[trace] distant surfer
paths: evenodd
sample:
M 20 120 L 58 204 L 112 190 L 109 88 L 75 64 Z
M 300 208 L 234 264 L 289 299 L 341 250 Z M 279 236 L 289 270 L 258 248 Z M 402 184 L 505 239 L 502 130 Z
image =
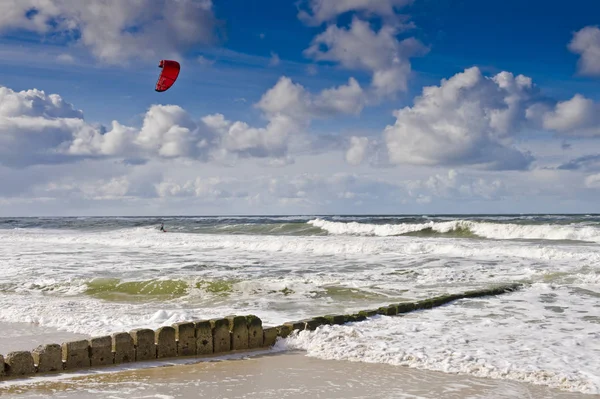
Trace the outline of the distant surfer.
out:
M 167 231 L 164 229 L 164 223 L 161 223 L 160 230 L 160 231 L 165 232 Z

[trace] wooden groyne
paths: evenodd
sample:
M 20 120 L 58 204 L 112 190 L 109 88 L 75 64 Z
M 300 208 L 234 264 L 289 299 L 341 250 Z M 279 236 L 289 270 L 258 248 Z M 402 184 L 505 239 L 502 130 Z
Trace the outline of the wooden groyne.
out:
M 173 358 L 219 356 L 224 354 L 269 348 L 273 346 L 279 337 L 284 338 L 295 330 L 314 330 L 320 326 L 362 321 L 374 315 L 394 316 L 410 312 L 438 307 L 457 300 L 496 295 L 514 291 L 520 288 L 522 284 L 512 284 L 491 288 L 435 297 L 419 301 L 399 303 L 346 315 L 329 315 L 307 319 L 295 322 L 288 322 L 276 327 L 263 328 L 261 319 L 253 315 L 241 316 L 230 316 L 225 318 L 184 322 L 158 328 L 157 330 L 147 329 L 137 329 L 105 336 L 56 344 L 41 345 L 32 351 L 16 351 L 0 357 L 0 379 L 25 377 L 42 374 L 75 371 L 97 367 L 111 366 L 129 363 L 162 360 Z

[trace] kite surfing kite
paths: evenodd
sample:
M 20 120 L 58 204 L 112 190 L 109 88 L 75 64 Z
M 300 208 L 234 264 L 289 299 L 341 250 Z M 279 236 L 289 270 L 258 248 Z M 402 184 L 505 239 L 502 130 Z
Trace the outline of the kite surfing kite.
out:
M 175 82 L 179 74 L 180 70 L 180 65 L 177 61 L 169 60 L 161 60 L 159 64 L 159 68 L 163 68 L 157 82 L 155 90 L 158 92 L 163 92 L 169 89 Z

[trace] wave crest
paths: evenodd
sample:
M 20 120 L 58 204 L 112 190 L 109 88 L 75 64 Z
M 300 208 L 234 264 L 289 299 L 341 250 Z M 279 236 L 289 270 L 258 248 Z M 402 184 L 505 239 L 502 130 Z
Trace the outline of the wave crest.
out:
M 380 237 L 410 235 L 429 236 L 474 237 L 503 240 L 517 239 L 566 240 L 592 242 L 600 242 L 600 229 L 594 226 L 584 225 L 519 224 L 509 223 L 496 223 L 461 220 L 442 222 L 431 221 L 426 223 L 412 224 L 374 224 L 354 222 L 337 222 L 320 219 L 309 220 L 308 223 L 323 230 L 332 235 L 345 235 L 376 236 Z

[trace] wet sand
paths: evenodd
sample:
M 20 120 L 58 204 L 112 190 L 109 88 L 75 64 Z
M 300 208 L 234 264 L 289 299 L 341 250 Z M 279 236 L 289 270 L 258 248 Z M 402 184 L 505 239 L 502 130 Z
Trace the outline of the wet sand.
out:
M 225 361 L 215 357 L 212 361 L 193 359 L 147 363 L 144 369 L 117 370 L 113 367 L 70 375 L 66 374 L 0 382 L 0 397 L 5 398 L 40 398 L 44 397 L 133 399 L 138 398 L 220 398 L 224 399 L 247 398 L 439 398 L 473 399 L 488 398 L 551 398 L 555 399 L 596 398 L 600 396 L 566 392 L 513 381 L 485 379 L 459 375 L 417 370 L 398 366 L 340 361 L 321 360 L 308 357 L 303 353 L 268 353 L 230 355 Z

